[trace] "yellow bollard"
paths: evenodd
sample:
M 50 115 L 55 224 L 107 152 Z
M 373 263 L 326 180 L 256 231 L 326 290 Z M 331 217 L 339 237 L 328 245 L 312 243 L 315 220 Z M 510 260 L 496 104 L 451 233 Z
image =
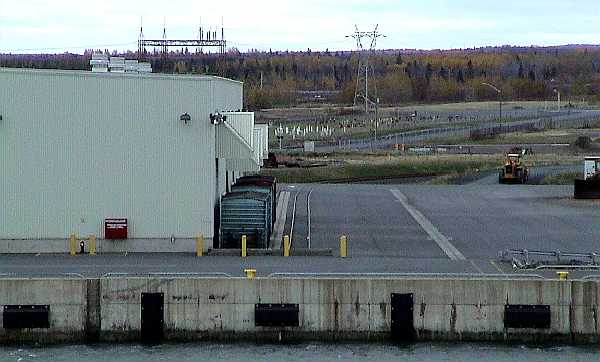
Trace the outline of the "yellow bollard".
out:
M 71 234 L 69 238 L 70 242 L 70 255 L 74 256 L 75 255 L 76 255 L 77 248 L 77 244 L 76 235 L 75 234 Z
M 204 238 L 202 234 L 199 234 L 196 239 L 196 256 L 199 257 L 203 256 L 204 242 Z
M 92 255 L 96 255 L 96 236 L 94 235 L 90 235 L 89 238 L 89 254 Z
M 559 271 L 557 273 L 559 280 L 567 280 L 568 278 L 569 272 L 565 271 Z
M 340 257 L 345 258 L 347 257 L 348 253 L 348 247 L 347 236 L 343 235 L 340 238 Z
M 247 257 L 247 239 L 246 235 L 242 235 L 241 246 L 241 256 L 243 257 Z
M 289 237 L 290 236 L 286 235 L 284 237 L 284 255 L 285 257 L 289 257 L 290 255 L 290 249 L 291 247 Z
M 244 273 L 246 274 L 248 280 L 249 279 L 253 279 L 256 275 L 256 269 L 244 269 Z

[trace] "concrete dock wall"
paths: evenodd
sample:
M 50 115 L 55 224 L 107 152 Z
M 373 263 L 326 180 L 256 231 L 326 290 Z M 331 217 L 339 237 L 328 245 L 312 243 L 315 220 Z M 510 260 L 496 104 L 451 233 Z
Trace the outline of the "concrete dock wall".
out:
M 253 279 L 229 278 L 108 278 L 80 280 L 0 280 L 0 304 L 50 304 L 52 309 L 51 328 L 41 333 L 59 336 L 62 341 L 71 334 L 74 341 L 84 335 L 89 339 L 98 338 L 105 341 L 134 341 L 140 338 L 142 293 L 164 293 L 164 337 L 171 340 L 197 340 L 202 339 L 225 340 L 378 340 L 390 338 L 391 325 L 391 293 L 412 293 L 414 298 L 413 320 L 417 340 L 460 340 L 560 342 L 598 342 L 600 323 L 597 318 L 599 298 L 597 281 L 454 279 L 291 279 L 259 278 Z M 551 324 L 549 329 L 522 329 L 504 328 L 504 309 L 507 304 L 549 305 L 551 310 Z M 291 303 L 299 305 L 299 327 L 255 327 L 255 307 L 257 303 Z M 30 335 L 21 331 L 5 330 L 0 324 L 0 338 L 5 341 L 26 340 Z
M 0 318 L 0 343 L 18 343 L 22 342 L 35 343 L 45 343 L 78 342 L 85 341 L 86 322 L 88 318 L 87 307 L 87 280 L 75 278 L 71 279 L 0 279 L 0 312 L 4 313 L 5 305 L 50 305 L 49 322 L 51 328 L 17 329 L 7 329 L 4 325 L 4 318 Z

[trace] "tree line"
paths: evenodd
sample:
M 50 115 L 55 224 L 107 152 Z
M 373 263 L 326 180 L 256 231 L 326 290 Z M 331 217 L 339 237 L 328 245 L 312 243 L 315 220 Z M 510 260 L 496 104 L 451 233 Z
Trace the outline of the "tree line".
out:
M 566 100 L 577 101 L 586 100 L 599 101 L 600 83 L 600 48 L 595 46 L 569 46 L 565 47 L 536 48 L 496 47 L 461 50 L 421 51 L 380 51 L 370 55 L 372 70 L 369 93 L 378 95 L 381 104 L 394 105 L 441 102 L 490 101 L 499 99 L 498 92 L 483 83 L 491 84 L 500 89 L 503 100 L 546 100 L 554 98 L 556 89 Z M 279 106 L 293 106 L 309 101 L 324 101 L 341 104 L 353 103 L 358 71 L 359 54 L 355 52 L 313 52 L 309 50 L 302 52 L 240 52 L 232 48 L 224 55 L 210 54 L 181 49 L 164 56 L 157 51 L 144 53 L 144 58 L 151 63 L 155 72 L 176 73 L 211 74 L 244 81 L 244 104 L 249 110 Z M 90 50 L 81 55 L 73 54 L 0 54 L 0 66 L 59 69 L 89 69 Z M 117 54 L 134 60 L 136 53 Z M 327 96 L 318 98 L 319 91 Z

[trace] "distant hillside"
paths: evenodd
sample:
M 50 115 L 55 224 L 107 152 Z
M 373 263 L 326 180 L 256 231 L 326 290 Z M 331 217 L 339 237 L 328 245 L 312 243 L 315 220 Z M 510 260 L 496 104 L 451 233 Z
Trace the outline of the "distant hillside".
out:
M 555 99 L 554 89 L 560 91 L 565 101 L 600 101 L 600 47 L 595 45 L 566 45 L 550 47 L 491 47 L 472 49 L 434 50 L 382 50 L 372 55 L 371 63 L 374 69 L 376 82 L 370 82 L 372 95 L 376 87 L 381 103 L 389 105 L 415 103 L 498 100 L 498 94 L 484 83 L 490 83 L 501 89 L 504 100 L 536 100 Z M 276 106 L 293 106 L 303 102 L 352 103 L 356 82 L 358 55 L 353 51 L 323 52 L 240 52 L 231 49 L 225 57 L 212 54 L 197 54 L 182 48 L 165 59 L 157 51 L 144 55 L 151 62 L 155 71 L 173 73 L 215 74 L 245 82 L 245 103 L 248 108 L 255 109 Z M 0 54 L 0 66 L 69 69 L 89 69 L 90 51 L 83 55 L 69 54 Z M 135 53 L 119 54 L 135 59 Z

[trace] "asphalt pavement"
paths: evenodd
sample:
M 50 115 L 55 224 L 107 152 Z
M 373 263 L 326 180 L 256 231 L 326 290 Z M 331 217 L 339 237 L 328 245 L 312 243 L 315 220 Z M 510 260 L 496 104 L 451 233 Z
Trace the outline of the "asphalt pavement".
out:
M 600 201 L 573 200 L 573 186 L 509 185 L 495 184 L 447 185 L 312 185 L 311 210 L 311 243 L 313 248 L 339 248 L 339 237 L 346 234 L 350 241 L 350 255 L 355 256 L 380 256 L 410 258 L 441 258 L 445 255 L 430 233 L 409 212 L 394 195 L 394 190 L 400 191 L 407 199 L 409 203 L 457 249 L 468 258 L 495 258 L 501 250 L 512 248 L 536 250 L 560 250 L 566 252 L 600 252 L 596 221 L 600 218 Z M 306 228 L 305 218 L 296 214 L 294 230 L 298 233 Z
M 100 276 L 110 273 L 146 274 L 151 273 L 242 276 L 246 267 L 256 268 L 260 277 L 275 273 L 428 273 L 465 273 L 481 275 L 526 273 L 498 260 L 499 252 L 506 249 L 520 249 L 585 253 L 600 252 L 598 221 L 600 217 L 600 201 L 573 200 L 573 186 L 498 185 L 496 175 L 490 175 L 497 181 L 465 185 L 355 184 L 323 184 L 281 185 L 279 190 L 291 192 L 284 234 L 291 234 L 293 221 L 293 248 L 331 249 L 333 255 L 305 257 L 259 256 L 244 258 L 233 256 L 212 256 L 196 257 L 190 254 L 158 254 L 44 255 L 0 255 L 0 276 L 24 275 L 47 276 L 74 273 L 86 276 Z M 349 258 L 339 258 L 339 237 L 346 234 L 349 241 Z M 532 273 L 554 276 L 554 271 Z M 310 198 L 310 245 L 309 240 L 309 194 Z M 595 274 L 588 270 L 576 275 Z

